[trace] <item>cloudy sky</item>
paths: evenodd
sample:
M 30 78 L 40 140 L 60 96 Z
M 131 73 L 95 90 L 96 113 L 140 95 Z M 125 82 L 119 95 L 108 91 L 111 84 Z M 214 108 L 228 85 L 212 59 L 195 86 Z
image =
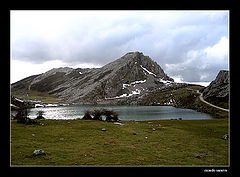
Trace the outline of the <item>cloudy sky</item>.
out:
M 101 11 L 88 11 L 84 10 L 80 11 L 27 11 L 15 10 L 10 12 L 11 46 L 11 84 L 30 75 L 43 73 L 53 68 L 62 67 L 66 66 L 75 68 L 80 67 L 100 67 L 119 58 L 128 52 L 133 51 L 139 51 L 148 56 L 158 63 L 168 75 L 178 81 L 187 82 L 209 82 L 215 79 L 218 72 L 223 69 L 228 70 L 229 66 L 229 60 L 228 56 L 229 48 L 229 11 L 163 11 L 159 10 L 145 11 Z

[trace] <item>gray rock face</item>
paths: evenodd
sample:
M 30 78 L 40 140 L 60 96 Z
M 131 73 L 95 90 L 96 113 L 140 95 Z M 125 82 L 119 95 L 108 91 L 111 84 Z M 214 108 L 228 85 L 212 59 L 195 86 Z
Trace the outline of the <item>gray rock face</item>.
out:
M 215 80 L 211 82 L 209 86 L 204 89 L 203 94 L 203 98 L 213 104 L 219 105 L 219 103 L 224 103 L 228 104 L 229 98 L 229 71 L 223 70 L 221 70 L 218 74 Z
M 139 52 L 129 52 L 120 58 L 100 68 L 84 69 L 80 68 L 74 69 L 66 67 L 64 68 L 56 68 L 37 76 L 28 79 L 24 87 L 30 90 L 34 90 L 42 92 L 48 92 L 48 93 L 58 97 L 68 103 L 90 104 L 94 104 L 98 103 L 103 104 L 109 103 L 114 104 L 128 100 L 127 104 L 134 102 L 135 99 L 138 99 L 150 92 L 168 87 L 178 87 L 180 84 L 175 83 L 173 79 L 167 76 L 159 65 L 148 57 Z M 12 90 L 17 89 L 20 83 L 23 85 L 20 80 L 19 82 L 12 84 Z
M 208 87 L 204 89 L 203 94 L 203 98 L 206 99 L 210 97 L 217 97 L 221 98 L 228 97 L 229 95 L 229 71 L 221 70 L 218 74 L 215 80 L 211 82 L 209 86 Z

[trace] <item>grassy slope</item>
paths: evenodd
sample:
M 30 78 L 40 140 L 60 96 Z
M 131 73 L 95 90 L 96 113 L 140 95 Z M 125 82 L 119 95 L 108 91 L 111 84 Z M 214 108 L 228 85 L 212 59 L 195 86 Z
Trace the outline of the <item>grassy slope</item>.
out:
M 192 166 L 227 165 L 229 164 L 228 157 L 229 152 L 228 141 L 220 138 L 228 132 L 228 119 L 213 119 L 211 120 L 166 120 L 150 121 L 153 123 L 148 123 L 149 121 L 136 122 L 132 121 L 121 121 L 124 125 L 122 126 L 100 121 L 76 120 L 40 120 L 45 125 L 29 125 L 17 124 L 15 120 L 11 122 L 11 165 L 39 165 L 48 165 L 53 166 L 57 165 L 66 166 L 73 166 L 78 165 L 83 166 L 87 165 L 110 166 L 133 166 L 150 165 L 165 166 L 171 165 Z M 31 157 L 31 153 L 36 149 L 42 149 L 46 152 L 46 156 Z M 102 127 L 106 129 L 106 132 L 101 131 Z M 131 134 L 135 131 L 136 135 Z M 152 128 L 156 129 L 154 132 Z
M 24 100 L 32 100 L 41 101 L 41 103 L 63 103 L 63 101 L 62 101 L 56 97 L 55 97 L 51 95 L 46 92 L 41 92 L 29 90 L 27 91 L 20 90 L 20 91 L 11 92 L 11 95 Z
M 163 105 L 168 102 L 171 100 L 171 99 L 175 101 L 169 105 L 171 105 L 176 107 L 193 109 L 194 110 L 210 114 L 214 117 L 219 118 L 224 118 L 229 117 L 228 112 L 220 110 L 216 108 L 210 106 L 200 101 L 199 96 L 201 94 L 197 93 L 197 90 L 200 90 L 204 87 L 200 86 L 189 85 L 187 87 L 174 90 L 172 90 L 158 91 L 150 94 L 142 100 L 141 104 L 146 105 Z M 155 103 L 161 103 L 159 104 L 153 104 Z

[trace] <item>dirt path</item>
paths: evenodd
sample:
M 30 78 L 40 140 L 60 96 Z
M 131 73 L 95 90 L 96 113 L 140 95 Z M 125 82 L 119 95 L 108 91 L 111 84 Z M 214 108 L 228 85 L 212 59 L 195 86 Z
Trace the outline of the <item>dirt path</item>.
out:
M 199 92 L 200 96 L 199 97 L 201 101 L 209 105 L 218 109 L 222 109 L 221 110 L 229 112 L 229 109 L 225 109 L 212 104 L 204 100 L 202 96 L 202 92 L 201 95 L 199 91 L 198 89 L 197 92 L 198 94 Z

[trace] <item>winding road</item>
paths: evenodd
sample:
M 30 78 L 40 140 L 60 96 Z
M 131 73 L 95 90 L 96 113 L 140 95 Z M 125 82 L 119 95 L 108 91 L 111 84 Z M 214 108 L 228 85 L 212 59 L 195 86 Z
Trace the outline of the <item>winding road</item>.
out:
M 208 102 L 203 99 L 203 94 L 198 91 L 200 90 L 197 90 L 197 93 L 201 95 L 199 97 L 201 101 L 209 105 L 218 109 L 222 109 L 221 110 L 229 112 L 229 109 L 225 109 L 212 104 Z

